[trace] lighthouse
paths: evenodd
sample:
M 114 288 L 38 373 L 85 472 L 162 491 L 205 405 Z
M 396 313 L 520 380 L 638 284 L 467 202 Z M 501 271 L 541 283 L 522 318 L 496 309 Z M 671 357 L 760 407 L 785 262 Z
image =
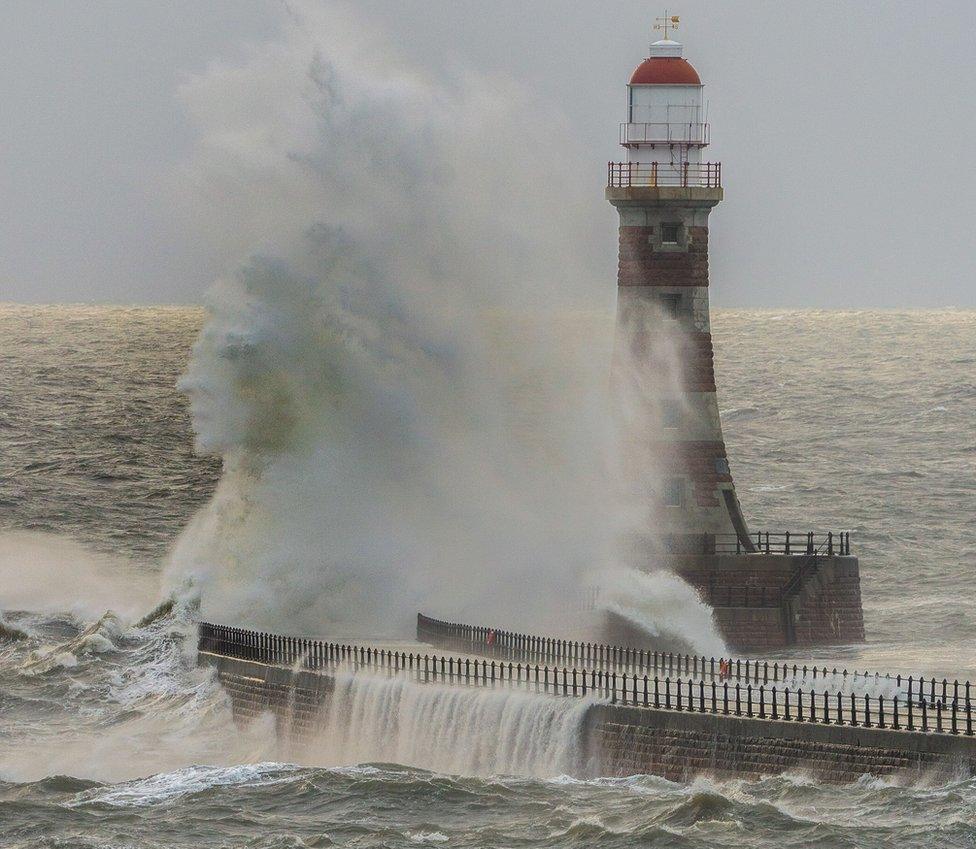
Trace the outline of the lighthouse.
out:
M 678 18 L 666 16 L 657 23 L 664 37 L 654 42 L 627 82 L 625 120 L 619 125 L 620 160 L 608 163 L 606 197 L 620 216 L 616 322 L 612 382 L 622 484 L 621 555 L 640 571 L 666 566 L 687 581 L 712 608 L 715 620 L 730 645 L 749 650 L 864 641 L 864 629 L 858 561 L 851 553 L 849 531 L 749 530 L 740 509 L 719 417 L 709 310 L 709 215 L 723 199 L 722 166 L 706 155 L 710 137 L 701 78 L 672 34 Z M 630 621 L 608 612 L 607 631 L 629 641 L 641 639 Z
M 622 465 L 629 489 L 644 498 L 649 509 L 645 525 L 656 544 L 673 553 L 714 552 L 715 541 L 751 552 L 753 544 L 738 502 L 723 437 L 716 393 L 709 311 L 708 237 L 710 212 L 723 198 L 721 165 L 705 158 L 710 136 L 699 73 L 683 56 L 683 45 L 670 36 L 679 19 L 666 16 L 657 24 L 665 36 L 650 45 L 649 54 L 635 69 L 626 86 L 626 119 L 618 126 L 622 160 L 609 163 L 606 197 L 619 213 L 619 251 L 614 382 L 621 422 Z

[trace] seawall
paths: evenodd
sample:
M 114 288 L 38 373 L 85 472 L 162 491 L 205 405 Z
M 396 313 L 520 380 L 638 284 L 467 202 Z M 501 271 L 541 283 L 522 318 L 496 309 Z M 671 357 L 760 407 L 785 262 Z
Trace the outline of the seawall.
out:
M 826 781 L 850 782 L 865 774 L 879 776 L 900 775 L 908 779 L 931 776 L 941 778 L 976 775 L 976 738 L 821 724 L 809 722 L 760 720 L 743 717 L 645 709 L 616 705 L 596 705 L 590 710 L 587 729 L 591 768 L 600 776 L 651 774 L 682 782 L 700 774 L 723 778 L 755 778 L 787 772 L 802 772 Z
M 230 697 L 235 722 L 242 726 L 264 714 L 273 714 L 279 736 L 301 736 L 315 733 L 320 713 L 334 687 L 334 679 L 329 675 L 242 659 L 201 651 L 198 655 L 198 664 L 214 668 L 219 681 Z
M 847 782 L 867 773 L 880 776 L 902 775 L 910 780 L 923 776 L 947 777 L 976 775 L 976 737 L 959 734 L 913 732 L 806 721 L 781 721 L 740 716 L 628 706 L 601 701 L 589 706 L 581 730 L 581 745 L 586 754 L 581 777 L 650 774 L 683 781 L 697 775 L 724 777 L 754 777 L 797 771 L 828 781 Z M 218 679 L 231 698 L 235 722 L 243 725 L 268 712 L 275 718 L 276 731 L 283 740 L 298 741 L 322 731 L 322 711 L 335 689 L 331 673 L 278 665 L 200 651 L 199 664 L 214 667 Z M 534 698 L 555 699 L 575 697 L 539 694 Z M 453 686 L 484 686 L 455 681 Z

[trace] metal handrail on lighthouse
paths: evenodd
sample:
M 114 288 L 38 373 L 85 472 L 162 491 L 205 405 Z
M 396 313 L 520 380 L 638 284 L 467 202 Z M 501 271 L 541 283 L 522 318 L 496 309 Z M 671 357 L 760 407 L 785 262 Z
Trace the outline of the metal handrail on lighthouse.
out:
M 717 188 L 721 188 L 721 163 L 656 163 L 612 162 L 608 162 L 608 187 L 614 188 L 631 187 L 648 187 L 671 186 Z

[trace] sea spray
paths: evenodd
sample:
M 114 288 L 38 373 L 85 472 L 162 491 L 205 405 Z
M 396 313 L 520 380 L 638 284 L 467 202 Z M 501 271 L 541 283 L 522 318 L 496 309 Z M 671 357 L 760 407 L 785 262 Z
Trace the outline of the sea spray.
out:
M 593 230 L 566 201 L 524 186 L 559 182 L 571 163 L 534 154 L 545 146 L 543 129 L 561 120 L 510 82 L 468 75 L 461 84 L 442 86 L 397 58 L 395 45 L 366 44 L 377 35 L 311 5 L 298 4 L 282 41 L 259 48 L 239 68 L 215 67 L 186 83 L 182 95 L 202 129 L 188 185 L 228 187 L 231 204 L 207 205 L 207 231 L 227 231 L 249 261 L 215 285 L 209 296 L 210 317 L 181 386 L 190 397 L 198 449 L 223 455 L 224 475 L 210 505 L 192 522 L 172 555 L 169 586 L 184 586 L 189 575 L 209 618 L 350 634 L 405 634 L 421 605 L 462 615 L 482 611 L 524 626 L 577 611 L 578 574 L 604 556 L 609 526 L 602 468 L 604 385 L 611 325 L 595 317 L 610 298 L 584 251 Z
M 543 777 L 579 774 L 584 767 L 582 722 L 593 700 L 536 695 L 512 689 L 491 689 L 418 683 L 402 677 L 385 677 L 362 673 L 338 673 L 334 691 L 328 700 L 322 730 L 313 745 L 315 762 L 332 765 L 381 762 L 406 764 L 445 773 L 472 775 L 513 775 Z
M 58 613 L 71 611 L 81 620 L 98 619 L 108 608 L 125 619 L 136 619 L 152 606 L 158 586 L 156 577 L 146 568 L 147 564 L 121 557 L 109 555 L 67 537 L 55 534 L 21 531 L 0 532 L 0 606 L 9 610 Z
M 567 144 L 551 150 L 551 133 L 565 120 L 511 82 L 467 73 L 443 85 L 403 60 L 375 27 L 364 28 L 333 12 L 298 2 L 280 40 L 254 49 L 238 66 L 216 65 L 185 83 L 181 96 L 200 128 L 199 145 L 180 182 L 198 189 L 196 221 L 239 269 L 222 277 L 208 295 L 210 314 L 181 387 L 189 395 L 198 450 L 223 456 L 224 473 L 210 504 L 193 520 L 173 550 L 167 577 L 168 590 L 200 595 L 205 619 L 350 636 L 407 635 L 418 609 L 526 630 L 574 630 L 582 624 L 580 593 L 584 573 L 615 564 L 614 545 L 621 527 L 653 530 L 652 513 L 627 520 L 611 470 L 608 380 L 612 346 L 612 290 L 603 277 L 613 258 L 603 255 L 584 184 L 564 179 L 585 160 Z
M 712 609 L 701 599 L 696 591 L 675 574 L 661 569 L 647 573 L 629 569 L 605 570 L 601 575 L 595 602 L 596 609 L 618 616 L 636 631 L 647 636 L 650 643 L 662 645 L 679 644 L 683 650 L 706 656 L 723 657 L 728 651 L 715 623 Z

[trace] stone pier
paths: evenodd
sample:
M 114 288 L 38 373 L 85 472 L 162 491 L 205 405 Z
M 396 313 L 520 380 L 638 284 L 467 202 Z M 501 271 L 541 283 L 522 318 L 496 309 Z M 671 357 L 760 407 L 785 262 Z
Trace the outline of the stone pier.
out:
M 680 662 L 677 679 L 644 678 L 641 691 L 632 650 L 602 646 L 596 661 L 577 667 L 500 660 L 494 653 L 501 642 L 506 650 L 524 651 L 529 638 L 468 626 L 454 626 L 419 617 L 427 636 L 465 644 L 470 653 L 463 657 L 436 653 L 407 653 L 366 646 L 341 645 L 201 624 L 199 664 L 212 667 L 231 700 L 235 721 L 244 726 L 263 714 L 273 716 L 278 737 L 293 744 L 320 731 L 338 671 L 366 676 L 404 676 L 422 686 L 522 691 L 537 699 L 585 699 L 588 705 L 579 728 L 581 748 L 585 755 L 579 769 L 581 777 L 650 774 L 681 781 L 699 775 L 752 778 L 798 771 L 826 781 L 850 782 L 864 774 L 940 780 L 976 775 L 976 747 L 968 682 L 946 686 L 916 679 L 902 705 L 867 695 L 840 696 L 807 701 L 805 711 L 800 689 L 793 691 L 792 714 L 783 675 L 777 672 L 778 692 L 762 683 L 749 690 L 736 684 L 734 697 L 706 695 L 704 662 L 699 667 L 699 680 L 682 679 Z M 574 651 L 575 643 L 541 640 L 544 651 Z M 492 660 L 474 656 L 483 631 Z M 747 679 L 759 681 L 759 664 L 745 670 Z M 728 674 L 740 675 L 743 668 L 734 661 Z M 689 696 L 675 698 L 671 685 Z M 765 664 L 762 678 L 771 680 Z M 767 700 L 757 702 L 761 690 Z

